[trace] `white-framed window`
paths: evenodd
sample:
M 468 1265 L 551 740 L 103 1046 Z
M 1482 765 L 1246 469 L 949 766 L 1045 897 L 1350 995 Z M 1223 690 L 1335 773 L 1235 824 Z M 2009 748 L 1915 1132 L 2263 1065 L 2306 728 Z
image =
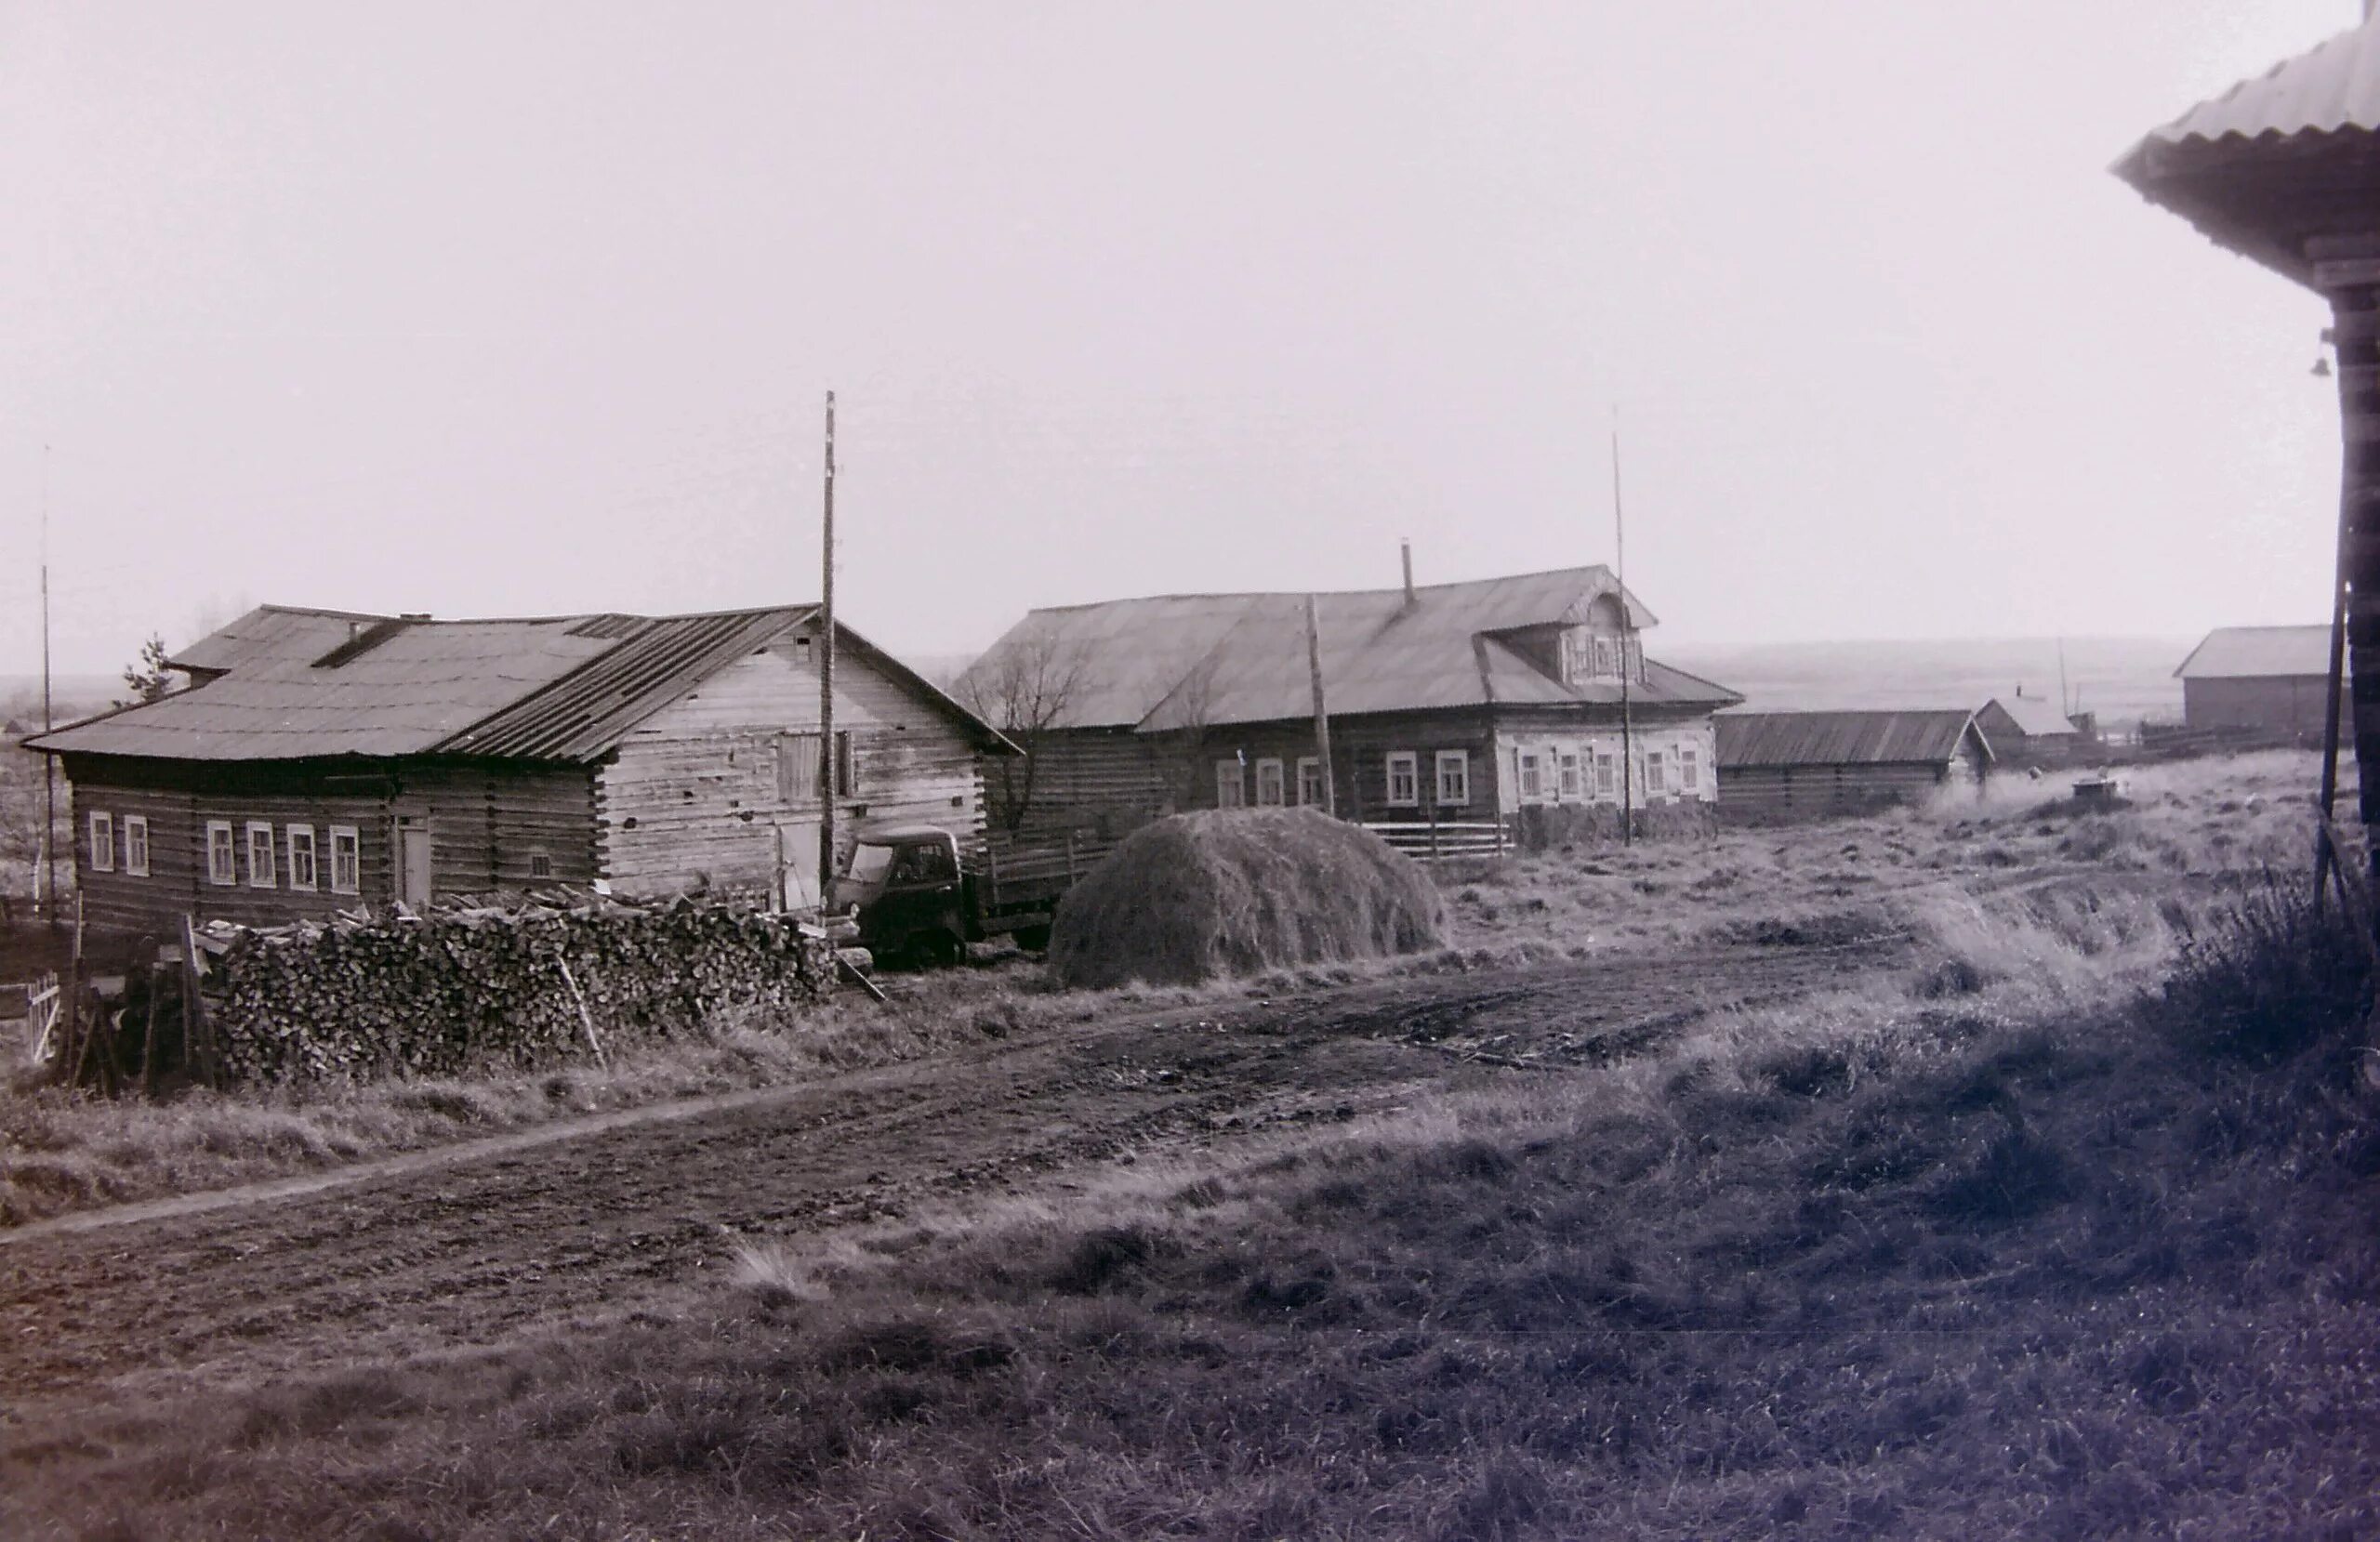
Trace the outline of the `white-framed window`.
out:
M 89 866 L 94 872 L 111 872 L 114 870 L 115 859 L 113 822 L 112 814 L 104 811 L 93 811 L 88 814 Z
M 1537 751 L 1517 751 L 1519 792 L 1524 798 L 1538 798 L 1543 797 L 1543 783 L 1541 757 Z
M 1259 806 L 1278 807 L 1285 803 L 1285 785 L 1284 762 L 1278 758 L 1262 758 L 1255 763 L 1256 801 Z
M 351 894 L 360 893 L 360 837 L 357 827 L 333 825 L 328 830 L 331 850 L 331 888 L 334 892 Z
M 1215 761 L 1216 802 L 1219 809 L 1244 807 L 1246 799 L 1244 767 L 1239 759 L 1236 758 Z
M 1616 756 L 1609 752 L 1597 752 L 1594 757 L 1596 792 L 1598 797 L 1608 797 L 1618 794 L 1618 769 Z
M 1318 757 L 1304 757 L 1298 759 L 1296 765 L 1296 789 L 1298 805 L 1307 807 L 1324 807 L 1328 800 L 1325 795 L 1319 760 Z
M 1619 676 L 1616 639 L 1609 637 L 1598 636 L 1593 640 L 1593 671 L 1595 675 L 1615 678 Z
M 205 823 L 209 882 L 221 887 L 237 883 L 237 846 L 232 824 L 227 820 L 210 820 Z
M 1649 796 L 1666 793 L 1665 775 L 1665 758 L 1660 751 L 1648 751 L 1645 759 L 1646 780 L 1646 791 Z
M 552 863 L 549 852 L 543 850 L 532 850 L 528 854 L 529 875 L 534 879 L 549 879 L 552 876 Z
M 1683 791 L 1689 793 L 1699 793 L 1699 758 L 1696 749 L 1681 748 L 1678 753 L 1680 784 Z
M 1435 801 L 1439 806 L 1467 806 L 1471 800 L 1469 784 L 1469 753 L 1463 750 L 1439 750 L 1435 755 Z
M 1418 752 L 1391 752 L 1385 758 L 1385 803 L 1392 807 L 1415 807 L 1419 805 Z
M 249 887 L 264 889 L 275 888 L 278 883 L 273 825 L 268 822 L 249 822 L 246 826 L 246 837 Z
M 129 876 L 145 876 L 150 875 L 149 829 L 147 816 L 126 815 L 124 821 L 125 870 Z
M 316 830 L 310 824 L 289 824 L 284 831 L 288 868 L 288 887 L 294 890 L 312 891 L 318 888 Z
M 1564 751 L 1558 757 L 1558 797 L 1562 799 L 1577 799 L 1583 797 L 1583 788 L 1580 756 L 1575 752 Z

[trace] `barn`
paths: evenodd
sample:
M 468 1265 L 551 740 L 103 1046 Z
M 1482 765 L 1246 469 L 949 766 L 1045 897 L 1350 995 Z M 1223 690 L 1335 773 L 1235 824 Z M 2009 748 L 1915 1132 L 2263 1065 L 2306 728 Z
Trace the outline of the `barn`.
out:
M 530 619 L 436 621 L 268 604 L 205 638 L 169 661 L 192 688 L 37 736 L 30 745 L 59 758 L 72 789 L 77 876 L 87 924 L 105 932 L 169 934 L 183 916 L 265 925 L 445 895 L 601 882 L 628 894 L 728 893 L 795 903 L 815 894 L 818 837 L 829 775 L 844 828 L 863 818 L 936 823 L 975 840 L 983 826 L 982 758 L 1013 753 L 998 732 L 888 654 L 838 625 L 834 745 L 819 733 L 818 610 L 808 605 L 660 618 L 607 613 Z
M 2357 759 L 2360 817 L 2369 836 L 2380 837 L 2380 18 L 2368 2 L 2363 22 L 2198 105 L 2145 135 L 2112 168 L 2145 197 L 2187 219 L 2209 239 L 2313 293 L 2328 310 L 2339 399 L 2343 461 L 2330 611 L 2352 687 L 2343 698 Z M 2326 658 L 2313 699 L 2326 710 L 2333 672 Z M 2380 837 L 2368 840 L 2372 870 L 2380 876 Z M 2328 812 L 2332 791 L 2327 760 L 2320 802 Z
M 2082 737 L 2075 723 L 2056 704 L 2040 697 L 2025 695 L 2020 689 L 2009 697 L 1994 697 L 1976 715 L 1977 725 L 2001 761 L 2034 757 L 2053 757 L 2070 752 Z
M 1715 718 L 1720 812 L 1728 819 L 1753 822 L 1833 817 L 1929 797 L 1944 787 L 1969 786 L 1979 790 L 1995 758 L 1974 714 L 1961 710 L 1897 711 L 1726 712 Z
M 1220 594 L 1126 600 L 1031 612 L 966 673 L 959 692 L 1025 752 L 992 775 L 995 822 L 1021 831 L 1088 831 L 1109 837 L 1159 814 L 1190 809 L 1326 803 L 1314 705 L 1317 675 L 1329 714 L 1331 806 L 1342 816 L 1382 824 L 1498 824 L 1531 808 L 1706 803 L 1713 797 L 1712 713 L 1742 699 L 1726 689 L 1645 657 L 1641 634 L 1656 618 L 1601 565 L 1419 587 L 1404 587 L 1312 596 L 1290 594 Z
M 2330 628 L 2320 626 L 2221 627 L 2210 632 L 2174 672 L 2183 684 L 2185 722 L 2192 730 L 2245 729 L 2314 736 L 2324 733 L 2330 673 Z

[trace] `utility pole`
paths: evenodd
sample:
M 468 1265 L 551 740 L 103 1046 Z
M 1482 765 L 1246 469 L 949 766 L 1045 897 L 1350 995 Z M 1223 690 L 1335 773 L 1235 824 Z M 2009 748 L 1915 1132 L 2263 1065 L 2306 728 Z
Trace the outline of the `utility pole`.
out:
M 1322 784 L 1324 811 L 1335 817 L 1335 787 L 1320 647 L 1317 600 L 1313 593 L 1306 596 L 1306 622 L 1316 740 Z
M 1618 410 L 1615 405 L 1611 433 L 1615 535 L 1615 567 L 1620 590 L 1618 602 L 1620 619 L 1620 661 L 1621 687 L 1620 695 L 1622 740 L 1623 845 L 1633 845 L 1633 764 L 1631 695 L 1633 668 L 1631 644 L 1632 620 L 1625 581 L 1624 543 Z
M 820 784 L 823 790 L 819 854 L 819 888 L 821 921 L 825 921 L 833 903 L 837 849 L 837 806 L 840 763 L 834 726 L 834 671 L 836 650 L 834 599 L 835 556 L 834 514 L 835 469 L 835 395 L 830 389 L 826 396 L 825 435 L 822 602 L 820 612 Z
M 2069 697 L 2067 666 L 2062 636 L 2057 639 L 2057 652 L 2060 685 L 2060 717 L 2070 717 L 2073 708 Z
M 53 729 L 51 639 L 47 549 L 49 446 L 43 444 L 40 510 L 40 573 L 43 677 L 43 729 L 46 735 Z M 36 906 L 55 928 L 57 921 L 55 856 L 54 850 L 56 757 L 44 753 L 45 784 L 44 815 L 35 887 Z

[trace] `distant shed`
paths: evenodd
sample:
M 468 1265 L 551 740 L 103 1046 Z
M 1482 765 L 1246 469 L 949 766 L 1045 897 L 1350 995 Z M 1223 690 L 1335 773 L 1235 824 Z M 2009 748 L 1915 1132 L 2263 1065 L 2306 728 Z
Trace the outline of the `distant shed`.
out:
M 1926 797 L 1944 786 L 1980 786 L 1995 757 L 1973 712 L 1956 710 L 1723 713 L 1715 718 L 1719 811 L 1728 818 L 1783 820 L 1831 817 Z
M 2316 735 L 2324 731 L 2329 666 L 2329 627 L 2317 626 L 2224 627 L 2211 631 L 2175 671 L 2183 683 L 2185 720 L 2191 730 L 2253 729 Z

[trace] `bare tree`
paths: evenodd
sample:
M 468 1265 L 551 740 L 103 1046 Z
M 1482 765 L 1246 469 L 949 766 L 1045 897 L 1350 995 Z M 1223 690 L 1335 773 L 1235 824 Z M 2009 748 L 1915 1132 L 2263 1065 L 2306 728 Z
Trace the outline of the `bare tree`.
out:
M 1188 672 L 1169 695 L 1161 710 L 1169 726 L 1161 737 L 1162 752 L 1173 762 L 1171 781 L 1175 809 L 1198 808 L 1203 780 L 1210 771 L 1200 753 L 1207 739 L 1217 691 L 1218 659 L 1210 653 Z
M 1036 787 L 1052 735 L 1063 725 L 1069 708 L 1085 689 L 1088 673 L 1085 652 L 1064 639 L 1053 626 L 1040 626 L 1005 644 L 972 666 L 959 682 L 959 699 L 1020 747 L 1021 757 L 998 757 L 987 771 L 992 817 L 1010 832 L 1022 828 L 1031 811 Z

